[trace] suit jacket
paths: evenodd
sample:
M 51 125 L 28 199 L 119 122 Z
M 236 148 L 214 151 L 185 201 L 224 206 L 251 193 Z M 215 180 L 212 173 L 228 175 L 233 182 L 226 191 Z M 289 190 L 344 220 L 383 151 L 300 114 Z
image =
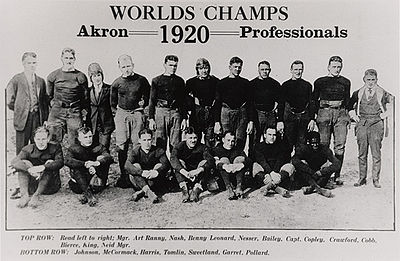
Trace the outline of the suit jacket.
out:
M 102 126 L 104 134 L 111 134 L 114 129 L 115 129 L 115 125 L 112 113 L 110 102 L 110 85 L 103 83 L 103 85 L 98 98 L 95 97 L 94 86 L 90 87 L 89 91 L 90 97 L 90 116 L 93 133 L 97 132 L 96 127 L 98 123 Z
M 28 80 L 23 72 L 14 76 L 10 81 L 7 86 L 7 104 L 9 109 L 14 111 L 14 126 L 17 131 L 21 131 L 24 130 L 30 109 L 30 98 Z M 49 102 L 48 97 L 46 93 L 46 85 L 44 79 L 43 79 L 35 74 L 35 82 L 36 88 L 39 92 L 38 97 L 40 124 L 41 125 L 47 120 L 49 112 Z

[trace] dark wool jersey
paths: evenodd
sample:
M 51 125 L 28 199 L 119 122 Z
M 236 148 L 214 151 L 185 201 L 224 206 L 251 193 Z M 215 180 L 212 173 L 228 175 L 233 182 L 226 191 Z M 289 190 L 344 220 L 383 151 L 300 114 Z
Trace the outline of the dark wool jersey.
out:
M 158 100 L 164 100 L 168 102 L 167 106 L 173 108 L 177 108 L 180 113 L 182 118 L 187 118 L 187 109 L 184 104 L 187 93 L 184 80 L 180 77 L 174 74 L 172 75 L 161 75 L 153 78 L 151 86 L 149 108 L 149 118 L 154 120 L 155 112 L 155 108 Z
M 254 100 L 254 105 L 255 109 L 266 112 L 272 111 L 275 106 L 275 102 L 279 103 L 278 104 L 277 111 L 278 121 L 282 121 L 283 117 L 283 113 L 284 103 L 282 102 L 281 89 L 279 82 L 270 77 L 265 79 L 261 79 L 258 77 L 250 81 L 253 91 L 252 97 Z
M 207 161 L 203 168 L 208 171 L 214 166 L 214 159 L 211 155 L 207 146 L 198 142 L 194 148 L 190 149 L 187 145 L 185 141 L 183 141 L 173 148 L 171 155 L 171 165 L 178 173 L 183 167 L 179 160 L 184 161 L 186 165 L 185 169 L 189 171 L 196 169 L 201 160 L 205 160 Z
M 279 172 L 282 166 L 290 161 L 290 157 L 289 146 L 286 140 L 278 139 L 272 144 L 268 144 L 264 142 L 257 144 L 254 149 L 254 157 L 255 161 L 261 165 L 266 173 L 270 173 L 272 171 Z
M 217 146 L 211 149 L 211 153 L 213 157 L 217 157 L 220 159 L 224 157 L 228 158 L 231 163 L 233 163 L 234 159 L 239 156 L 241 156 L 245 157 L 245 166 L 248 167 L 251 165 L 251 160 L 248 158 L 243 150 L 240 150 L 236 148 L 235 147 L 230 150 L 228 150 L 224 148 L 222 143 L 219 143 Z M 217 169 L 221 169 L 222 168 L 222 164 L 218 164 L 217 167 Z
M 39 150 L 35 144 L 30 144 L 22 148 L 21 152 L 18 155 L 12 162 L 13 167 L 17 170 L 27 171 L 25 164 L 21 160 L 27 160 L 31 162 L 34 166 L 45 165 L 45 170 L 50 171 L 54 171 L 58 170 L 63 167 L 64 163 L 63 155 L 61 145 L 59 144 L 48 143 L 47 149 L 43 150 Z M 52 162 L 46 163 L 47 160 L 53 160 Z
M 290 79 L 286 81 L 282 84 L 282 95 L 285 102 L 287 102 L 294 112 L 301 112 L 307 110 L 313 114 L 312 97 L 312 85 L 308 82 L 301 78 L 296 80 Z
M 193 95 L 193 97 L 198 98 L 199 102 L 200 102 L 200 106 L 211 106 L 213 103 L 215 99 L 216 93 L 216 86 L 219 80 L 219 79 L 214 76 L 209 76 L 209 77 L 205 79 L 201 79 L 196 76 L 187 80 L 186 85 L 187 92 Z
M 106 148 L 102 145 L 96 145 L 92 144 L 90 147 L 85 147 L 79 144 L 75 144 L 68 148 L 65 157 L 65 165 L 71 168 L 71 171 L 74 171 L 74 169 L 86 169 L 84 165 L 86 161 L 96 161 L 97 156 L 104 156 L 103 159 L 99 160 L 100 166 L 104 164 L 109 164 L 113 163 L 113 159 L 109 153 L 108 153 Z
M 84 73 L 83 73 L 78 70 L 70 71 L 64 71 L 63 72 L 61 68 L 54 71 L 48 76 L 47 81 L 47 93 L 49 96 L 50 100 L 54 99 L 62 102 L 66 104 L 69 104 L 74 102 L 81 101 L 82 105 L 87 105 L 88 99 L 88 83 L 87 78 Z
M 215 119 L 219 122 L 221 117 L 221 113 L 222 103 L 226 104 L 232 109 L 237 109 L 241 107 L 246 102 L 246 110 L 250 120 L 254 119 L 253 105 L 250 82 L 246 78 L 238 77 L 232 78 L 228 76 L 219 81 L 216 88 L 216 102 L 215 100 L 216 110 Z
M 129 160 L 132 164 L 137 163 L 141 164 L 141 169 L 144 170 L 152 170 L 156 164 L 161 163 L 162 165 L 161 167 L 156 170 L 160 173 L 165 173 L 169 170 L 170 166 L 170 164 L 164 149 L 153 146 L 150 149 L 148 153 L 146 153 L 141 149 L 140 145 L 136 145 L 133 149 L 129 158 Z
M 111 107 L 115 109 L 117 106 L 123 109 L 128 110 L 133 110 L 139 108 L 139 102 L 142 98 L 144 101 L 144 107 L 147 106 L 149 98 L 150 92 L 150 85 L 148 81 L 145 77 L 135 73 L 136 74 L 126 77 L 119 76 L 112 84 L 111 87 Z
M 318 101 L 322 100 L 333 101 L 343 101 L 343 107 L 347 107 L 350 99 L 350 87 L 351 85 L 350 80 L 342 76 L 335 77 L 329 76 L 325 76 L 317 79 L 314 83 L 313 99 L 316 105 L 319 105 Z
M 328 161 L 333 164 L 328 167 L 322 169 L 321 172 L 323 175 L 332 171 L 331 173 L 340 169 L 340 161 L 334 156 L 332 152 L 327 145 L 320 144 L 318 150 L 313 150 L 311 146 L 303 144 L 299 146 L 296 150 L 292 160 L 292 162 L 295 167 L 297 171 L 301 171 L 307 173 L 311 175 L 315 173 L 315 171 L 320 170 L 322 165 Z M 307 164 L 303 163 L 302 160 L 306 160 Z

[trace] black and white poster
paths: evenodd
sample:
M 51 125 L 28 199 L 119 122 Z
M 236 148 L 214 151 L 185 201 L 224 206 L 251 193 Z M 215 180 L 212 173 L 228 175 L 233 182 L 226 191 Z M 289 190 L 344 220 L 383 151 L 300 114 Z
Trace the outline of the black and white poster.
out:
M 398 113 L 394 103 L 399 94 L 399 4 L 397 0 L 335 1 L 296 0 L 273 1 L 185 1 L 181 0 L 113 1 L 33 0 L 5 1 L 1 2 L 0 30 L 2 54 L 0 60 L 2 72 L 0 76 L 2 117 L 0 164 L 3 174 L 0 180 L 1 232 L 0 260 L 159 260 L 217 260 L 227 258 L 235 260 L 261 259 L 266 260 L 400 260 L 398 218 L 399 186 L 397 154 L 399 149 L 396 120 Z M 111 136 L 110 153 L 114 161 L 110 167 L 106 189 L 96 196 L 98 201 L 96 205 L 81 204 L 69 185 L 70 173 L 66 166 L 60 170 L 61 187 L 56 194 L 42 196 L 37 207 L 18 207 L 19 198 L 13 199 L 13 193 L 19 186 L 18 174 L 12 172 L 11 163 L 16 155 L 15 111 L 9 110 L 6 87 L 15 75 L 25 70 L 21 58 L 25 52 L 37 53 L 36 75 L 47 81 L 53 71 L 62 67 L 61 52 L 67 47 L 75 50 L 75 68 L 88 76 L 88 64 L 97 63 L 102 67 L 104 83 L 111 84 L 121 75 L 118 59 L 121 55 L 129 55 L 134 63 L 133 71 L 147 78 L 151 85 L 153 78 L 164 73 L 164 58 L 168 55 L 178 56 L 176 75 L 186 80 L 196 76 L 196 60 L 206 58 L 210 65 L 210 73 L 220 79 L 230 75 L 230 58 L 239 57 L 243 62 L 240 77 L 251 80 L 259 76 L 259 61 L 270 62 L 270 76 L 281 84 L 292 78 L 291 64 L 298 59 L 303 62 L 302 78 L 315 87 L 314 82 L 319 78 L 328 75 L 329 57 L 338 56 L 342 59 L 340 74 L 350 81 L 350 94 L 364 86 L 365 71 L 373 68 L 377 73 L 377 84 L 391 94 L 385 120 L 386 132 L 382 141 L 381 155 L 380 188 L 374 186 L 371 174 L 373 158 L 369 150 L 366 185 L 354 187 L 359 178 L 359 149 L 353 120 L 348 127 L 341 177 L 344 185 L 334 185 L 330 191 L 335 196 L 325 197 L 317 193 L 305 195 L 302 189 L 290 190 L 290 197 L 283 197 L 278 193 L 265 194 L 264 188 L 243 187 L 244 196 L 237 200 L 228 200 L 228 191 L 201 193 L 198 202 L 183 203 L 180 189 L 163 193 L 159 203 L 154 204 L 147 198 L 136 201 L 130 200 L 134 192 L 132 188 L 123 189 L 115 186 L 120 174 L 115 132 Z M 332 136 L 331 149 L 335 149 Z

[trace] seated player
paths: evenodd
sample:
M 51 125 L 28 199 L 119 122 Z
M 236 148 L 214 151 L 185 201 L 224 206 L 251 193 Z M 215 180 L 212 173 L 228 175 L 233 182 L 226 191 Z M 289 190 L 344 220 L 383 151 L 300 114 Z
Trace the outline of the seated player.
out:
M 271 189 L 285 197 L 290 197 L 289 191 L 279 186 L 280 183 L 288 180 L 290 176 L 292 176 L 294 172 L 294 166 L 290 163 L 290 153 L 289 144 L 279 134 L 279 138 L 277 138 L 277 131 L 275 126 L 267 126 L 264 132 L 264 142 L 256 144 L 254 151 L 254 157 L 255 161 L 253 165 L 253 176 L 258 186 L 266 185 L 266 195 L 270 189 Z
M 327 145 L 320 144 L 320 133 L 313 131 L 307 134 L 307 144 L 299 146 L 292 159 L 292 163 L 295 167 L 296 171 L 295 176 L 295 180 L 301 184 L 307 184 L 303 189 L 303 194 L 310 194 L 316 191 L 318 193 L 326 197 L 334 197 L 330 190 L 324 189 L 326 186 L 332 174 L 337 172 L 340 168 L 340 162 L 334 155 Z
M 251 164 L 251 160 L 247 157 L 243 150 L 239 149 L 236 145 L 235 135 L 230 131 L 223 133 L 222 142 L 212 149 L 212 154 L 214 157 L 217 170 L 221 176 L 225 184 L 225 186 L 228 191 L 228 200 L 235 200 L 243 196 L 242 184 L 245 172 L 249 168 Z M 235 185 L 236 185 L 236 189 L 234 190 Z
M 58 144 L 49 143 L 50 139 L 49 130 L 44 127 L 38 127 L 34 132 L 34 143 L 25 146 L 11 163 L 12 167 L 18 172 L 18 178 L 20 189 L 21 197 L 17 206 L 22 208 L 28 205 L 34 208 L 37 207 L 40 202 L 40 194 L 48 195 L 56 193 L 60 189 L 61 185 L 59 169 L 63 167 L 64 163 L 62 150 L 60 145 Z M 31 198 L 28 196 L 32 195 Z
M 214 160 L 209 151 L 208 147 L 200 142 L 196 133 L 193 127 L 188 127 L 186 135 L 186 140 L 181 142 L 176 146 L 173 149 L 171 156 L 171 165 L 174 170 L 177 181 L 182 192 L 182 203 L 191 202 L 198 202 L 200 193 L 203 191 L 203 185 L 206 189 L 207 182 L 210 177 L 211 170 L 214 165 Z M 190 189 L 192 189 L 190 195 L 189 194 Z
M 83 204 L 87 203 L 91 206 L 95 206 L 97 204 L 97 200 L 93 194 L 102 191 L 106 186 L 110 164 L 114 162 L 111 156 L 103 145 L 93 143 L 93 135 L 91 129 L 86 127 L 82 127 L 78 129 L 78 138 L 79 144 L 73 144 L 67 151 L 65 157 L 65 165 L 70 168 L 70 174 L 71 178 L 69 182 L 69 186 L 73 192 L 80 194 L 79 201 Z
M 159 197 L 153 192 L 152 188 L 158 188 L 166 184 L 166 179 L 165 177 L 170 168 L 170 164 L 164 149 L 152 146 L 152 141 L 153 133 L 148 129 L 144 129 L 139 132 L 139 145 L 134 147 L 129 158 L 125 164 L 125 170 L 129 177 L 132 184 L 137 191 L 132 196 L 130 200 L 137 201 L 144 196 L 146 196 L 154 203 L 159 203 Z

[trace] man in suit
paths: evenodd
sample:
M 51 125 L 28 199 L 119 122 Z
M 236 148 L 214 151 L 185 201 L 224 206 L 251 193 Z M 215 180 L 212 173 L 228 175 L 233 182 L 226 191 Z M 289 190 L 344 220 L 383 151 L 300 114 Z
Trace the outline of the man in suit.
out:
M 47 120 L 48 114 L 49 113 L 48 100 L 46 93 L 46 87 L 44 79 L 36 75 L 37 59 L 37 55 L 32 52 L 25 52 L 22 57 L 22 63 L 24 67 L 24 72 L 15 75 L 10 81 L 7 86 L 7 102 L 8 108 L 14 112 L 14 127 L 16 131 L 16 154 L 18 155 L 22 148 L 30 142 L 33 143 L 33 131 Z
M 91 83 L 92 81 L 92 85 L 89 89 L 90 107 L 90 116 L 92 128 L 94 142 L 99 143 L 105 147 L 109 150 L 110 146 L 111 134 L 115 128 L 110 102 L 110 85 L 103 82 L 104 78 L 103 70 L 98 63 L 91 63 L 88 68 L 88 76 Z

